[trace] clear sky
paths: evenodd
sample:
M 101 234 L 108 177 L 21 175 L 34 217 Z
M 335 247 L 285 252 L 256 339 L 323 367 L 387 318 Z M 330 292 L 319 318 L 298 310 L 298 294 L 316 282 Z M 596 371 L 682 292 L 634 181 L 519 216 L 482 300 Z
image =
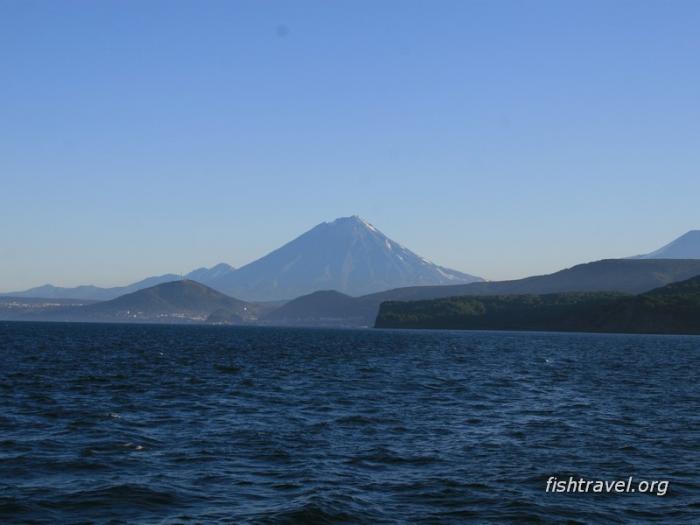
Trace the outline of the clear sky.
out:
M 437 263 L 495 280 L 549 272 L 581 262 L 648 252 L 700 224 L 700 1 L 375 1 L 59 1 L 0 0 L 0 291 L 12 291 L 46 283 L 116 285 L 167 272 L 180 273 L 222 261 L 238 266 L 256 259 L 319 222 L 357 213 L 400 243 Z

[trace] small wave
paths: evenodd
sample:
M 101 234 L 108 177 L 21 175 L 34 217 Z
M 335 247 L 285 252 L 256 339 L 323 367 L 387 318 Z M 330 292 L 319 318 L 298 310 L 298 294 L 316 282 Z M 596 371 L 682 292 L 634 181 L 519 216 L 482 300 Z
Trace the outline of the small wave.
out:
M 251 522 L 261 525 L 294 525 L 298 524 L 313 525 L 322 525 L 355 524 L 360 525 L 377 523 L 377 521 L 370 513 L 365 510 L 360 502 L 349 501 L 347 504 L 318 502 L 306 502 L 287 509 L 265 513 L 254 518 Z
M 74 492 L 67 494 L 60 498 L 42 502 L 42 506 L 50 507 L 55 509 L 72 510 L 115 505 L 127 505 L 131 507 L 152 508 L 175 505 L 178 501 L 178 496 L 172 492 L 157 491 L 142 485 L 128 484 L 121 484 L 91 490 Z
M 139 444 L 136 444 L 129 442 L 122 444 L 122 447 L 135 451 L 140 451 L 144 450 L 144 446 Z
M 335 423 L 341 425 L 369 425 L 373 424 L 380 423 L 382 420 L 361 415 L 350 415 L 341 417 L 335 420 Z
M 19 501 L 15 498 L 9 497 L 11 498 L 0 497 L 0 521 L 4 516 L 7 517 L 30 511 L 29 506 Z
M 242 367 L 231 365 L 215 365 L 214 368 L 218 371 L 222 373 L 234 374 L 240 372 L 242 369 Z
M 347 461 L 352 464 L 375 464 L 394 465 L 398 464 L 415 465 L 425 465 L 439 461 L 438 457 L 430 455 L 400 455 L 388 449 L 380 447 L 369 451 L 366 453 L 355 456 Z

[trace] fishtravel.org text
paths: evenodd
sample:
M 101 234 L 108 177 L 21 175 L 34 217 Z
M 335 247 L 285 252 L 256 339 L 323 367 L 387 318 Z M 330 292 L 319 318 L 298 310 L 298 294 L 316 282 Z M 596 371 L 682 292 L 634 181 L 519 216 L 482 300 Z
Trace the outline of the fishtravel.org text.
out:
M 649 481 L 645 480 L 635 481 L 631 475 L 628 479 L 607 481 L 601 480 L 587 480 L 583 478 L 578 478 L 571 477 L 560 479 L 555 476 L 551 476 L 547 479 L 546 486 L 546 492 L 559 493 L 646 493 L 664 497 L 668 489 L 669 482 L 656 480 Z

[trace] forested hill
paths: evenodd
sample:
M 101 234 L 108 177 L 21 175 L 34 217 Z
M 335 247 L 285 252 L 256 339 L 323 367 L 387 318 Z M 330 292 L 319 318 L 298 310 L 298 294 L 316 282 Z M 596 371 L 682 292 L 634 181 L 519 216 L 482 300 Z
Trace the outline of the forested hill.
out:
M 573 293 L 534 295 L 514 295 L 479 297 L 465 296 L 423 301 L 403 302 L 393 301 L 382 303 L 376 322 L 377 328 L 422 328 L 484 330 L 524 330 L 679 334 L 700 334 L 700 276 L 681 282 L 665 286 L 640 295 L 629 295 L 610 293 Z

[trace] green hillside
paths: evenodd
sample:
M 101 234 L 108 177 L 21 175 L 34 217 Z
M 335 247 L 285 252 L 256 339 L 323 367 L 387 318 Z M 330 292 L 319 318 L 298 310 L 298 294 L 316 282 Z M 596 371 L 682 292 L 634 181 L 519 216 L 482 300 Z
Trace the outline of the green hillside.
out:
M 570 293 L 558 294 L 490 296 L 485 297 L 467 296 L 408 302 L 389 301 L 382 304 L 376 322 L 376 328 L 422 328 L 480 330 L 523 330 L 689 334 L 700 334 L 700 276 L 685 281 L 665 286 L 640 295 L 628 295 L 612 293 Z

